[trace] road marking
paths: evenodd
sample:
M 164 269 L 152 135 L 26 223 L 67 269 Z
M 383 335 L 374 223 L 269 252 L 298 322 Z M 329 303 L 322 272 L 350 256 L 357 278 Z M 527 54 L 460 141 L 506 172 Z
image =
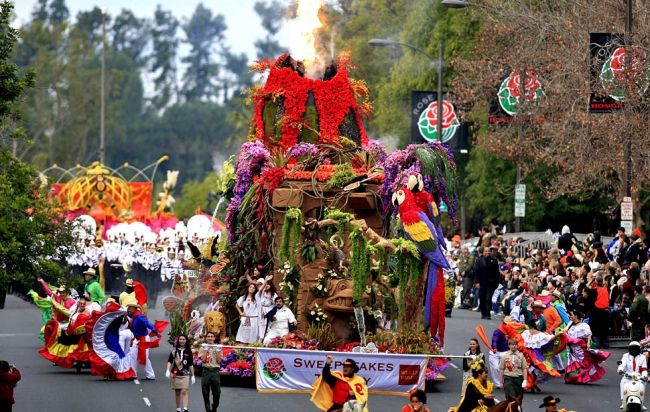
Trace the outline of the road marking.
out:
M 10 337 L 27 336 L 33 336 L 33 334 L 31 333 L 2 333 L 1 335 L 0 333 L 0 337 Z
M 449 363 L 451 367 L 456 368 L 454 369 L 459 369 L 459 367 L 454 364 L 454 363 L 450 361 Z
M 140 385 L 140 381 L 136 378 L 132 381 L 137 385 Z
M 147 397 L 143 397 L 144 403 L 145 403 L 147 407 L 151 407 L 151 403 Z

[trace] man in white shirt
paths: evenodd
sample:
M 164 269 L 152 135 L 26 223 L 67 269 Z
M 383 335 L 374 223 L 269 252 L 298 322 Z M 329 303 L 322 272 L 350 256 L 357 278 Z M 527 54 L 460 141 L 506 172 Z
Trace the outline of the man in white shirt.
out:
M 645 355 L 641 351 L 640 343 L 636 341 L 631 341 L 628 346 L 628 352 L 623 355 L 619 366 L 618 366 L 617 371 L 620 375 L 624 375 L 626 373 L 637 373 L 641 375 L 642 380 L 639 382 L 645 393 L 645 380 L 647 377 L 647 363 Z M 624 390 L 625 386 L 629 381 L 628 377 L 623 376 L 620 383 L 621 410 L 624 408 Z M 645 405 L 642 409 L 646 410 Z
M 297 322 L 295 317 L 291 310 L 288 307 L 284 306 L 284 299 L 278 295 L 275 300 L 275 307 L 268 312 L 265 316 L 267 319 L 268 325 L 266 334 L 263 341 L 264 344 L 268 344 L 275 338 L 280 338 L 289 333 L 289 324 L 293 324 L 295 326 Z

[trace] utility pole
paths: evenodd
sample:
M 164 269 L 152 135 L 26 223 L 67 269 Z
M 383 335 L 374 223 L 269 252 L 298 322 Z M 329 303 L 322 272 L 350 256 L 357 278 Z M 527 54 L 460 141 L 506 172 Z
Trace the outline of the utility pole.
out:
M 632 169 L 632 158 L 631 154 L 632 148 L 632 138 L 626 133 L 626 141 L 624 145 L 624 156 L 625 170 L 623 178 L 624 193 L 625 197 L 631 197 Z M 627 61 L 631 61 L 630 55 L 631 49 L 626 46 L 631 43 L 630 37 L 632 32 L 632 23 L 633 17 L 632 0 L 626 0 L 625 31 L 626 59 Z M 627 110 L 623 106 L 623 113 L 624 117 L 627 117 Z M 627 128 L 628 122 L 626 120 L 625 124 Z
M 105 81 L 106 59 L 106 17 L 107 9 L 102 7 L 102 44 L 101 67 L 101 81 L 100 104 L 100 138 L 99 159 L 101 164 L 105 165 Z
M 520 86 L 519 84 L 520 92 L 520 96 L 518 105 L 518 109 L 516 115 L 522 115 L 522 106 L 524 106 L 526 102 L 526 90 L 525 86 L 526 82 L 526 69 L 524 66 L 524 70 L 520 70 Z M 522 179 L 522 174 L 521 167 L 518 161 L 516 161 L 516 183 L 515 188 L 519 187 L 521 183 Z M 522 231 L 522 221 L 521 217 L 517 216 L 515 218 L 515 233 L 518 233 Z M 520 121 L 518 127 L 518 138 L 519 143 L 520 145 L 524 138 L 524 130 L 523 125 Z

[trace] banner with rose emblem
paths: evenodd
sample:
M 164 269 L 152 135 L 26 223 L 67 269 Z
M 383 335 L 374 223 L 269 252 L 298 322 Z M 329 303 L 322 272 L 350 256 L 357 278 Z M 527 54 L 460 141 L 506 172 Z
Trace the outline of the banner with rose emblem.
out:
M 623 107 L 621 91 L 617 91 L 616 80 L 619 75 L 619 68 L 623 68 L 624 43 L 624 39 L 622 35 L 609 33 L 590 33 L 590 54 L 591 58 L 590 62 L 591 88 L 589 107 L 590 113 L 610 113 L 615 110 L 619 110 Z
M 256 358 L 256 382 L 258 391 L 262 392 L 311 391 L 313 383 L 322 372 L 325 362 L 326 355 L 333 355 L 334 361 L 331 366 L 331 370 L 341 370 L 343 362 L 349 358 L 356 361 L 360 369 L 358 374 L 366 379 L 370 393 L 395 394 L 402 395 L 415 387 L 424 388 L 427 359 L 427 355 L 377 354 L 315 351 L 267 348 L 258 348 Z
M 438 138 L 437 125 L 437 92 L 411 91 L 412 108 L 411 115 L 412 142 L 415 143 L 440 141 L 447 144 L 452 138 L 456 137 L 457 132 L 461 124 L 453 104 L 447 100 L 443 100 L 442 139 Z

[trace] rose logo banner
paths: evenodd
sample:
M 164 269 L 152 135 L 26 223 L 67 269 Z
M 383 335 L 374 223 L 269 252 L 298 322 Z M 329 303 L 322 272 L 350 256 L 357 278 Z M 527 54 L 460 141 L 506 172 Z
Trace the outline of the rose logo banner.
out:
M 322 372 L 327 354 L 333 355 L 334 361 L 331 366 L 332 370 L 341 370 L 343 362 L 349 358 L 354 359 L 360 367 L 358 374 L 365 378 L 370 392 L 376 393 L 402 395 L 415 387 L 424 388 L 427 359 L 427 355 L 375 354 L 294 350 L 287 350 L 268 348 L 258 348 L 256 359 L 256 384 L 259 392 L 311 391 L 313 383 Z

